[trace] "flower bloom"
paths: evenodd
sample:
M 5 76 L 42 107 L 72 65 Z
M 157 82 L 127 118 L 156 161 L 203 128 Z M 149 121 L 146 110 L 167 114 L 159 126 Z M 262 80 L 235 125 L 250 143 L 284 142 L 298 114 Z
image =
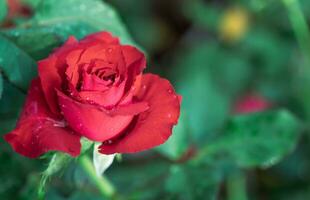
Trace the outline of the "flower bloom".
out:
M 57 49 L 47 58 L 38 62 L 38 71 L 39 77 L 32 81 L 22 113 L 15 129 L 6 135 L 5 139 L 15 151 L 25 156 L 34 158 L 52 150 L 62 151 L 74 156 L 79 155 L 81 147 L 80 138 L 85 137 L 92 141 L 101 142 L 99 152 L 104 154 L 123 153 L 132 153 L 149 149 L 165 142 L 171 134 L 172 128 L 178 121 L 180 110 L 180 100 L 169 81 L 153 74 L 141 74 L 146 65 L 145 56 L 139 50 L 132 46 L 120 44 L 119 39 L 105 31 L 89 35 L 78 42 L 74 37 L 70 37 L 63 46 Z

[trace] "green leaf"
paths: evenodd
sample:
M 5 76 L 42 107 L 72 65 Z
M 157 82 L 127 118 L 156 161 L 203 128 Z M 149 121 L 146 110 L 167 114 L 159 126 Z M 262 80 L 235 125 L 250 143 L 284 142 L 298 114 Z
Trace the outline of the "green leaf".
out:
M 24 100 L 25 99 L 25 95 L 19 90 L 7 81 L 7 80 L 3 79 L 3 90 L 2 97 L 0 100 L 0 130 L 0 134 L 6 133 L 10 131 L 14 128 L 15 125 Z
M 41 28 L 33 27 L 35 28 L 30 28 L 26 29 L 20 28 L 11 29 L 3 31 L 3 35 L 12 41 L 25 51 L 28 55 L 30 55 L 33 59 L 38 60 L 42 59 L 48 56 L 52 51 L 52 50 L 61 45 L 66 38 L 62 38 L 58 35 L 57 34 L 52 32 L 49 28 Z
M 106 171 L 106 175 L 116 188 L 123 188 L 118 191 L 122 196 L 126 196 L 127 199 L 160 199 L 164 190 L 163 179 L 167 174 L 169 167 L 169 163 L 162 160 L 152 157 L 148 160 L 140 156 L 141 160 L 133 158 L 139 158 L 138 154 L 131 156 L 125 156 L 121 164 L 115 165 Z M 132 181 L 136 179 L 138 181 Z
M 174 67 L 171 72 L 171 76 L 175 81 L 176 91 L 183 96 L 182 106 L 187 114 L 189 130 L 194 140 L 198 143 L 204 143 L 204 140 L 212 138 L 218 129 L 222 127 L 229 113 L 229 96 L 217 87 L 217 85 L 212 76 L 211 71 L 212 66 L 217 67 L 217 63 L 219 48 L 215 42 L 213 44 L 205 42 L 196 46 L 190 45 L 182 49 L 173 65 Z M 221 77 L 220 75 L 216 75 L 217 77 Z M 182 79 L 178 78 L 182 76 Z
M 22 90 L 26 91 L 30 82 L 36 75 L 37 74 L 36 63 L 32 58 L 21 49 L 12 42 L 4 37 L 0 35 L 0 68 L 5 76 L 8 77 L 9 81 L 19 88 L 24 89 Z
M 127 32 L 125 28 L 118 15 L 113 8 L 104 2 L 97 0 L 74 0 L 58 1 L 56 4 L 54 0 L 43 0 L 39 5 L 33 18 L 23 26 L 30 27 L 37 27 L 44 28 L 48 27 L 51 32 L 55 33 L 64 38 L 66 38 L 70 35 L 74 35 L 79 38 L 83 37 L 88 34 L 93 32 L 100 31 L 107 31 L 111 32 L 117 36 L 121 38 L 122 42 L 128 44 L 134 44 L 130 36 Z
M 1 0 L 0 3 L 0 22 L 5 19 L 5 18 L 7 14 L 7 5 L 6 0 Z
M 300 125 L 297 119 L 289 112 L 284 110 L 276 111 L 237 116 L 231 119 L 225 129 L 224 133 L 215 141 L 207 146 L 198 157 L 211 161 L 219 160 L 220 158 L 229 159 L 241 167 L 247 168 L 250 167 L 262 167 L 264 168 L 272 166 L 280 161 L 289 153 L 294 149 L 298 141 L 300 128 Z

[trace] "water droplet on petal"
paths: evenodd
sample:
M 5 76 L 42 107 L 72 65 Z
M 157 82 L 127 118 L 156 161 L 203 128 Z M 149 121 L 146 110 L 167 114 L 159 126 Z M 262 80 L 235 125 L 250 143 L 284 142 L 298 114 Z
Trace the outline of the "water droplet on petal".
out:
M 170 112 L 167 116 L 169 118 L 173 117 L 172 116 Z
M 168 93 L 171 94 L 173 91 L 170 89 L 168 89 Z

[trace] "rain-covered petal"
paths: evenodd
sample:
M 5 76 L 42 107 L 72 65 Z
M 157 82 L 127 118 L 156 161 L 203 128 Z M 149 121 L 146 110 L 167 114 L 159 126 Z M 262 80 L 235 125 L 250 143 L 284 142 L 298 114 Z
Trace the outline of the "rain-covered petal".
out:
M 33 158 L 37 157 L 49 151 L 62 151 L 74 156 L 79 156 L 81 147 L 80 140 L 80 136 L 75 133 L 70 128 L 66 127 L 66 123 L 62 120 L 56 118 L 49 110 L 44 98 L 39 79 L 37 79 L 32 82 L 23 111 L 15 129 L 4 136 L 5 140 L 9 143 L 16 152 L 28 157 Z
M 148 102 L 149 109 L 137 115 L 133 121 L 118 139 L 113 140 L 111 143 L 103 143 L 100 147 L 100 152 L 104 154 L 125 153 L 132 153 L 149 149 L 163 143 L 168 139 L 172 132 L 172 127 L 177 123 L 180 112 L 180 105 L 179 98 L 169 81 L 152 74 L 142 75 L 141 86 L 139 91 L 137 94 L 137 99 L 139 100 Z

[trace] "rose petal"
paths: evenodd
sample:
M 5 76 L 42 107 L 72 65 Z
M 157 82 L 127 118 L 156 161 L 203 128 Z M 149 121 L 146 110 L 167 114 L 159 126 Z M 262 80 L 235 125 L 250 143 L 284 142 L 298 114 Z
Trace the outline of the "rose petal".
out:
M 99 32 L 97 33 L 91 34 L 87 36 L 82 40 L 81 39 L 82 44 L 84 42 L 94 42 L 94 41 L 98 42 L 98 40 L 101 42 L 108 44 L 113 44 L 117 45 L 119 44 L 119 40 L 118 37 L 113 37 L 111 33 L 107 32 Z
M 73 48 L 78 44 L 77 40 L 73 37 L 69 37 L 67 41 L 63 46 L 59 48 L 52 54 L 47 58 L 38 62 L 38 70 L 39 76 L 41 80 L 42 87 L 45 97 L 47 103 L 52 112 L 59 115 L 59 108 L 57 104 L 57 96 L 54 88 L 59 89 L 61 88 L 62 81 L 65 80 L 65 72 L 66 68 L 65 61 L 66 56 L 72 49 Z
M 133 118 L 133 116 L 111 116 L 103 111 L 98 109 L 96 106 L 89 105 L 80 103 L 66 96 L 62 93 L 58 91 L 59 102 L 65 118 L 72 129 L 76 131 L 82 135 L 94 141 L 104 141 L 116 136 L 126 128 Z
M 17 152 L 27 157 L 34 158 L 39 156 L 49 151 L 53 151 L 54 150 L 66 152 L 72 156 L 78 156 L 80 153 L 81 145 L 79 136 L 73 133 L 69 128 L 65 128 L 65 123 L 54 118 L 53 114 L 50 113 L 45 102 L 39 79 L 37 79 L 32 82 L 27 98 L 24 108 L 16 128 L 10 133 L 5 135 L 4 137 L 7 142 L 11 144 L 12 148 Z
M 80 76 L 80 70 L 78 64 L 79 61 L 81 57 L 81 55 L 84 50 L 82 49 L 77 49 L 79 50 L 74 50 L 70 52 L 66 58 L 66 62 L 68 67 L 67 68 L 65 73 L 68 79 L 72 84 L 75 88 L 77 86 Z
M 121 47 L 122 51 L 127 67 L 128 67 L 133 64 L 137 62 L 139 63 L 139 65 L 135 65 L 137 74 L 140 74 L 146 66 L 146 60 L 144 55 L 141 51 L 136 48 L 132 46 L 126 45 L 124 45 Z
M 104 81 L 99 78 L 95 75 L 93 75 L 89 74 L 84 71 L 82 74 L 83 78 L 83 80 L 81 88 L 82 91 L 86 90 L 87 91 L 100 91 L 102 92 L 108 89 L 110 89 L 109 88 L 106 83 L 108 81 Z
M 133 84 L 137 75 L 141 74 L 143 70 L 146 66 L 146 60 L 144 54 L 134 47 L 125 45 L 126 46 L 122 46 L 122 51 L 126 65 L 127 69 L 127 80 L 125 90 L 126 92 L 129 91 L 129 90 Z
M 149 149 L 161 144 L 167 140 L 171 134 L 173 125 L 176 125 L 180 112 L 180 104 L 179 99 L 169 81 L 152 74 L 142 75 L 142 85 L 136 99 L 148 102 L 150 108 L 146 111 L 138 115 L 135 119 L 136 123 L 131 123 L 121 136 L 110 144 L 105 143 L 100 146 L 100 152 L 104 154 L 123 153 L 132 153 Z
M 124 90 L 125 82 L 123 82 L 118 86 L 113 86 L 107 90 L 103 92 L 99 91 L 83 91 L 79 92 L 80 97 L 85 100 L 98 104 L 105 107 L 110 107 L 115 105 L 119 102 L 123 95 Z
M 149 106 L 147 102 L 140 102 L 136 103 L 132 103 L 128 105 L 121 105 L 112 110 L 110 114 L 113 116 L 116 115 L 136 115 L 149 109 Z

